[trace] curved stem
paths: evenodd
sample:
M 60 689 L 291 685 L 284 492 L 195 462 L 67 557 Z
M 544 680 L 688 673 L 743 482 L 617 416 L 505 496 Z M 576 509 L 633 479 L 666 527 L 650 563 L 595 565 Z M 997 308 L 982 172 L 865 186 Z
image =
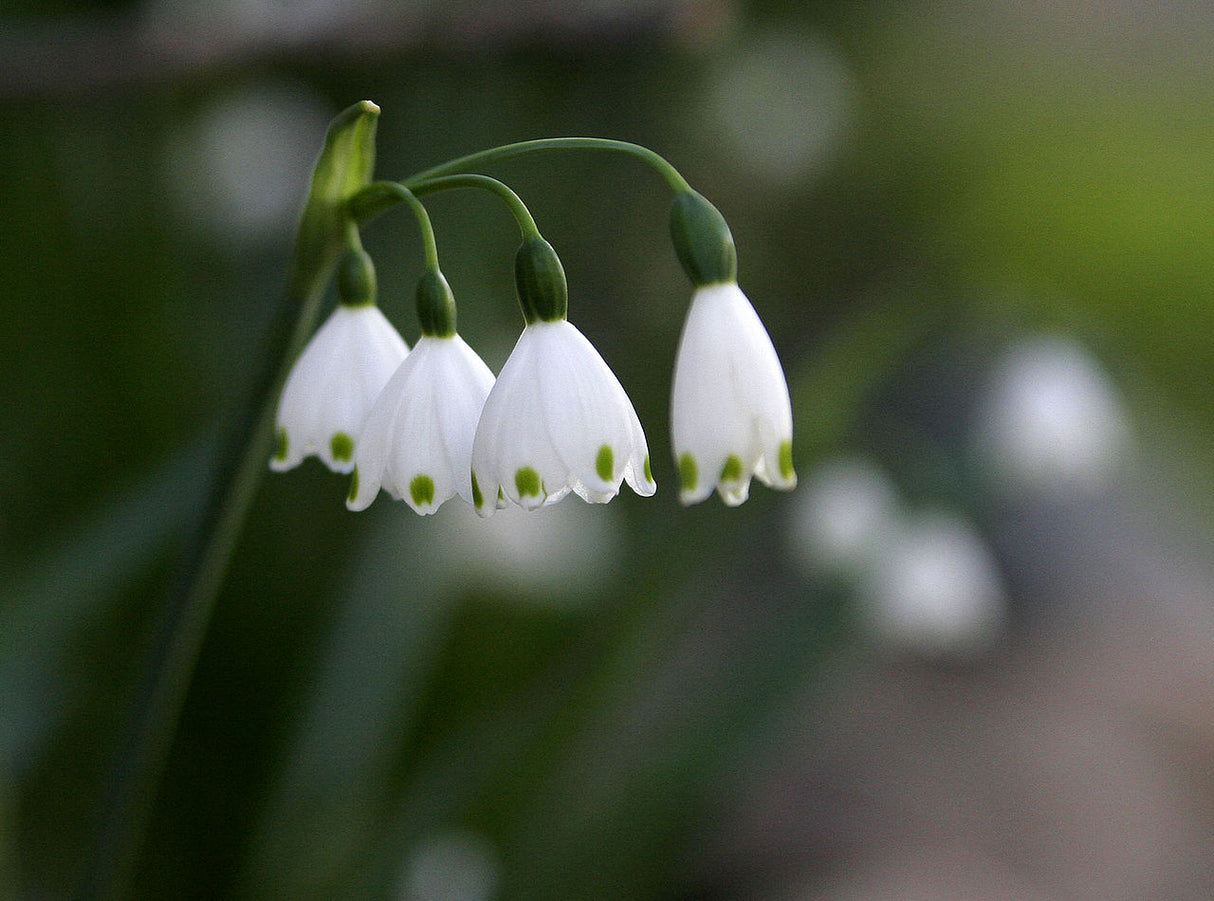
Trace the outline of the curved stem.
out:
M 411 189 L 424 182 L 443 176 L 467 172 L 497 161 L 530 153 L 557 150 L 580 149 L 599 150 L 625 154 L 639 159 L 658 171 L 675 192 L 679 193 L 691 190 L 687 182 L 673 166 L 656 152 L 637 144 L 611 139 L 588 137 L 557 137 L 532 140 L 509 144 L 461 157 L 423 171 L 404 180 L 402 184 Z
M 524 239 L 541 238 L 540 232 L 529 210 L 516 192 L 504 183 L 494 178 L 478 174 L 457 174 L 417 180 L 413 187 L 413 191 L 417 196 L 451 189 L 472 188 L 486 190 L 497 195 L 509 206 Z
M 385 181 L 370 183 L 351 199 L 348 206 L 352 223 L 363 224 L 399 201 L 406 203 L 414 214 L 422 240 L 427 270 L 438 271 L 439 265 L 435 233 L 428 213 L 415 192 L 401 183 Z

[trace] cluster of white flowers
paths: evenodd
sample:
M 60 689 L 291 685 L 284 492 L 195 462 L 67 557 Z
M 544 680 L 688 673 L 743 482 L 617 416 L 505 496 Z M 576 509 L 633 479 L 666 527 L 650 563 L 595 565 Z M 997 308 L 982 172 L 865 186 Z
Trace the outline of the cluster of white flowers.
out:
M 354 474 L 347 506 L 365 510 L 381 488 L 425 515 L 456 494 L 487 516 L 508 502 L 530 509 L 557 502 L 571 491 L 587 502 L 606 503 L 618 493 L 623 480 L 640 496 L 656 492 L 645 435 L 634 408 L 616 376 L 584 335 L 566 319 L 529 323 L 497 378 L 459 335 L 421 337 L 411 352 L 377 306 L 339 306 L 314 337 L 291 372 L 277 411 L 278 445 L 272 468 L 285 471 L 313 453 L 334 471 Z M 789 488 L 795 483 L 791 454 L 792 420 L 788 389 L 772 343 L 754 310 L 735 283 L 701 287 L 694 294 L 678 349 L 671 406 L 673 444 L 685 504 L 701 501 L 716 489 L 728 505 L 746 500 L 752 475 L 772 487 Z
M 520 249 L 515 267 L 526 326 L 497 378 L 455 331 L 454 299 L 437 268 L 429 269 L 418 291 L 422 335 L 412 351 L 374 304 L 374 270 L 364 252 L 351 251 L 342 272 L 342 302 L 305 349 L 288 377 L 277 412 L 277 445 L 271 467 L 285 471 L 313 453 L 334 471 L 353 474 L 347 504 L 350 510 L 364 510 L 382 489 L 426 515 L 457 494 L 485 517 L 510 503 L 528 510 L 555 503 L 571 492 L 590 503 L 610 502 L 625 481 L 641 497 L 656 492 L 645 435 L 633 405 L 617 377 L 584 335 L 566 319 L 566 278 L 551 245 L 534 235 Z M 676 245 L 696 286 L 679 345 L 674 372 L 671 411 L 672 442 L 685 505 L 702 501 L 715 490 L 733 507 L 747 499 L 752 476 L 775 488 L 793 488 L 791 404 L 787 384 L 770 337 L 735 279 L 732 240 L 718 213 L 699 196 L 688 194 L 674 214 Z

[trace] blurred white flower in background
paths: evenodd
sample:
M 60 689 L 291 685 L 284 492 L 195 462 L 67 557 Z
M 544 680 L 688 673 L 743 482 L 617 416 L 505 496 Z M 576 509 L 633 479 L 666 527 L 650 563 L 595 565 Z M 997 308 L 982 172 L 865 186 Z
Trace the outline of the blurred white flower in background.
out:
M 967 658 L 980 654 L 1003 632 L 1006 598 L 998 568 L 979 532 L 964 516 L 941 510 L 929 510 L 907 516 L 883 547 L 872 568 L 861 581 L 858 594 L 861 613 L 873 635 L 887 644 L 910 649 L 929 657 Z
M 820 38 L 779 33 L 756 38 L 745 46 L 718 70 L 706 91 L 708 128 L 721 140 L 705 142 L 741 168 L 779 188 L 804 182 L 818 173 L 844 145 L 853 122 L 857 91 L 856 80 L 840 52 Z
M 488 839 L 469 831 L 451 831 L 427 837 L 409 849 L 403 869 L 398 897 L 402 901 L 486 901 L 494 897 L 498 881 L 499 862 L 496 850 Z
M 333 112 L 323 100 L 297 85 L 261 83 L 255 86 L 222 94 L 207 102 L 172 140 L 168 155 L 168 179 L 175 201 L 171 206 L 187 226 L 198 228 L 235 247 L 252 241 L 287 240 L 300 211 L 300 199 L 309 183 L 318 145 L 324 134 Z
M 1003 633 L 1007 599 L 997 564 L 978 530 L 961 514 L 936 509 L 906 510 L 894 483 L 878 465 L 861 457 L 831 461 L 821 466 L 806 479 L 789 528 L 792 555 L 810 577 L 844 578 L 852 591 L 860 621 L 869 636 L 884 646 L 931 658 L 969 659 L 981 653 Z
M 1106 486 L 1124 461 L 1131 444 L 1130 416 L 1117 390 L 1095 359 L 1076 341 L 1060 337 L 1042 336 L 1024 340 L 1012 347 L 997 366 L 979 408 L 974 434 L 974 447 L 993 482 L 1013 490 L 1051 491 L 1065 488 L 1096 491 Z
M 883 470 L 870 460 L 859 457 L 829 461 L 815 469 L 797 494 L 794 518 L 791 524 L 792 551 L 810 574 L 855 576 L 872 567 L 900 516 L 900 500 L 897 489 Z

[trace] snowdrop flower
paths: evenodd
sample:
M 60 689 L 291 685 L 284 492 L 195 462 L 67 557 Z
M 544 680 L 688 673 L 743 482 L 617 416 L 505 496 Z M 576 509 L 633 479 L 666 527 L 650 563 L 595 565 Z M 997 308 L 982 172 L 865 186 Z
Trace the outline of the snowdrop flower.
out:
M 671 219 L 672 235 L 680 260 L 696 287 L 680 340 L 674 371 L 671 410 L 672 445 L 681 480 L 680 500 L 685 504 L 699 503 L 716 489 L 726 504 L 735 507 L 747 499 L 752 475 L 771 487 L 788 490 L 797 484 L 792 462 L 792 419 L 789 392 L 774 346 L 756 311 L 736 283 L 736 254 L 729 229 L 719 212 L 698 194 L 686 192 L 676 197 Z
M 671 411 L 672 441 L 681 481 L 680 501 L 689 505 L 703 500 L 716 488 L 726 505 L 735 506 L 747 500 L 752 474 L 766 485 L 789 490 L 797 484 L 792 462 L 792 419 L 789 392 L 775 349 L 755 310 L 735 282 L 702 286 L 695 291 L 683 330 L 675 363 Z
M 615 496 L 625 480 L 638 495 L 651 496 L 655 491 L 645 437 L 635 410 L 616 376 L 581 332 L 565 319 L 566 300 L 564 276 L 554 250 L 540 238 L 522 246 L 516 263 L 519 296 L 528 322 L 485 403 L 472 448 L 472 490 L 476 511 L 487 517 L 506 499 L 527 509 L 557 502 L 571 490 L 586 502 L 605 503 Z
M 651 496 L 655 491 L 644 434 L 635 410 L 615 375 L 580 331 L 566 320 L 527 324 L 486 400 L 472 450 L 473 495 L 478 512 L 491 515 L 499 488 L 510 501 L 529 509 L 559 501 L 571 490 L 587 502 L 605 503 L 616 495 L 624 479 L 638 495 Z
M 432 513 L 455 493 L 471 504 L 473 497 L 470 469 L 473 439 L 480 414 L 494 381 L 492 373 L 476 353 L 456 333 L 449 336 L 423 335 L 385 386 L 368 415 L 355 452 L 355 470 L 347 507 L 355 511 L 367 508 L 382 486 L 393 498 L 405 500 L 418 514 Z
M 333 472 L 348 473 L 353 469 L 356 436 L 373 401 L 408 352 L 408 347 L 374 302 L 374 272 L 365 254 L 348 254 L 339 280 L 341 303 L 313 337 L 290 372 L 279 403 L 276 418 L 276 446 L 270 465 L 275 472 L 291 469 L 309 455 L 316 454 Z

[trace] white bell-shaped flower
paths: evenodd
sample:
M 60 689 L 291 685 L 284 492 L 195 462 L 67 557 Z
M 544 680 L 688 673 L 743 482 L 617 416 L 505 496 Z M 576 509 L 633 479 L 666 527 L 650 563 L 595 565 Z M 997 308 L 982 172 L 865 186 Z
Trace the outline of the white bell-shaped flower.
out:
M 681 337 L 674 370 L 671 411 L 672 443 L 681 482 L 680 500 L 685 504 L 701 502 L 716 488 L 726 505 L 735 506 L 747 500 L 752 475 L 771 487 L 788 490 L 797 484 L 792 461 L 792 414 L 787 383 L 771 339 L 748 299 L 734 281 L 699 286 L 694 294 Z
M 620 382 L 588 340 L 568 321 L 562 318 L 549 321 L 536 320 L 525 327 L 485 403 L 471 452 L 474 507 L 485 517 L 506 499 L 528 509 L 557 502 L 571 490 L 587 502 L 606 503 L 617 494 L 623 480 L 639 495 L 650 496 L 655 492 L 645 437 L 637 415 Z
M 280 400 L 276 417 L 277 434 L 275 451 L 270 464 L 274 471 L 286 471 L 310 455 L 315 454 L 334 472 L 349 473 L 354 467 L 355 439 L 374 400 L 409 351 L 405 342 L 374 303 L 354 305 L 340 304 L 313 337 L 290 372 Z
M 495 381 L 484 361 L 456 334 L 442 337 L 423 335 L 389 380 L 370 411 L 358 439 L 353 481 L 346 507 L 354 511 L 365 509 L 374 499 L 381 487 L 395 498 L 404 500 L 419 514 L 432 513 L 455 493 L 472 504 L 471 460 L 473 440 L 484 403 Z

